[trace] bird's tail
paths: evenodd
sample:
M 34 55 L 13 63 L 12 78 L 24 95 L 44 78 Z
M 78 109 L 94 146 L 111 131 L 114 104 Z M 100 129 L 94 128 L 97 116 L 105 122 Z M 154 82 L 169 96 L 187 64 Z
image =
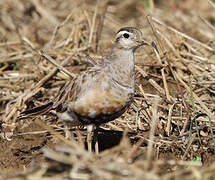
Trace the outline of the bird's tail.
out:
M 33 108 L 34 109 L 27 110 L 21 113 L 19 117 L 17 118 L 22 119 L 24 119 L 32 117 L 38 115 L 44 114 L 52 109 L 54 103 L 52 101 L 50 102 L 45 104 L 41 106 Z
M 36 116 L 37 115 L 45 114 L 46 113 L 50 111 L 50 110 L 57 109 L 63 105 L 68 98 L 69 96 L 74 83 L 73 79 L 64 85 L 60 90 L 60 92 L 57 97 L 53 100 L 41 106 L 33 108 L 34 109 L 27 110 L 21 113 L 19 117 L 17 118 L 22 119 L 24 119 Z

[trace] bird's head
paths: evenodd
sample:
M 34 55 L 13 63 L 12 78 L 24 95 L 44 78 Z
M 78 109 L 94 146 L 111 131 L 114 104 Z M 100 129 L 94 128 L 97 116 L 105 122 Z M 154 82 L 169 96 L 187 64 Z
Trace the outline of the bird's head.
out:
M 135 50 L 139 47 L 143 45 L 151 45 L 148 42 L 143 39 L 143 37 L 142 33 L 139 29 L 132 27 L 126 27 L 122 28 L 117 32 L 115 42 L 115 47 L 120 48 L 118 49 L 131 50 Z

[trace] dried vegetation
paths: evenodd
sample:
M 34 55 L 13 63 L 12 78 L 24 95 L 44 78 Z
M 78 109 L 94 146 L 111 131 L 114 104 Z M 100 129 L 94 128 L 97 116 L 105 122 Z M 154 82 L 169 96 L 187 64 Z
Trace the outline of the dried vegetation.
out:
M 2 171 L 0 175 L 2 179 L 120 179 L 186 179 L 215 179 L 215 140 L 213 136 L 215 125 L 215 2 L 208 0 L 170 0 L 166 1 L 156 0 L 128 0 L 116 1 L 106 0 L 102 1 L 82 0 L 78 1 L 24 0 L 2 0 L 0 4 L 0 119 L 1 126 L 0 165 Z M 72 129 L 74 133 L 74 141 L 69 141 L 64 138 L 61 124 L 56 122 L 55 116 L 46 115 L 30 120 L 17 121 L 21 111 L 43 104 L 53 98 L 61 87 L 70 76 L 74 76 L 101 59 L 101 57 L 109 53 L 115 31 L 124 26 L 133 26 L 141 28 L 147 40 L 156 44 L 158 48 L 158 53 L 151 47 L 144 47 L 136 52 L 136 90 L 135 101 L 131 108 L 120 118 L 103 126 L 99 133 L 100 155 L 96 156 L 87 152 L 84 144 L 86 132 L 83 127 Z M 62 66 L 52 65 L 56 62 Z

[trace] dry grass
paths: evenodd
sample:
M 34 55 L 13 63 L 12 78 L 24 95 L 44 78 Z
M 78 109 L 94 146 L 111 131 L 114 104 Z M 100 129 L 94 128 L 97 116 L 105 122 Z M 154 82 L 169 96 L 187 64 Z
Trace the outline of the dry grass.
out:
M 43 152 L 38 163 L 33 163 L 34 156 L 30 157 L 28 161 L 22 164 L 25 168 L 13 167 L 8 174 L 0 174 L 3 179 L 85 179 L 123 179 L 179 179 L 215 179 L 215 172 L 215 141 L 213 136 L 215 124 L 215 6 L 213 1 L 195 0 L 173 1 L 133 0 L 135 1 L 125 0 L 119 2 L 106 0 L 102 1 L 70 1 L 10 0 L 0 1 L 0 89 L 0 102 L 1 142 L 12 142 L 19 137 L 34 136 L 40 139 L 40 134 L 44 134 L 47 141 L 51 140 L 55 147 L 42 144 L 38 150 Z M 102 152 L 98 156 L 88 153 L 84 148 L 83 134 L 86 134 L 84 129 L 74 129 L 74 134 L 76 141 L 69 141 L 64 138 L 62 131 L 62 124 L 57 124 L 54 117 L 45 115 L 35 120 L 20 121 L 16 120 L 21 111 L 44 103 L 53 98 L 69 76 L 74 76 L 99 60 L 110 51 L 111 44 L 115 31 L 124 26 L 133 26 L 141 28 L 147 40 L 156 42 L 158 53 L 153 47 L 144 47 L 136 52 L 136 90 L 135 101 L 131 108 L 120 118 L 103 126 L 105 130 L 99 133 Z M 37 131 L 26 132 L 25 128 L 30 127 L 32 122 L 42 128 Z M 5 169 L 11 166 L 1 158 L 0 168 Z M 119 145 L 113 146 L 116 137 L 121 139 Z M 16 175 L 12 174 L 16 169 L 20 169 Z M 16 161 L 17 157 L 9 157 Z M 56 145 L 60 141 L 62 145 Z M 56 63 L 62 65 L 57 67 Z

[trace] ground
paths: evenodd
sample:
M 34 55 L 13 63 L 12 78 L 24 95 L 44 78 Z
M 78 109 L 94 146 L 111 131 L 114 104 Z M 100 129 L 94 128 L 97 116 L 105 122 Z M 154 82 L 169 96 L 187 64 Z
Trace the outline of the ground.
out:
M 215 107 L 215 32 L 215 2 L 202 0 L 133 0 L 113 1 L 109 0 L 99 1 L 84 0 L 78 1 L 42 0 L 23 1 L 15 0 L 2 0 L 0 4 L 0 123 L 1 132 L 0 147 L 0 179 L 126 179 L 177 179 L 181 177 L 185 179 L 215 179 L 215 141 L 214 137 Z M 136 71 L 136 91 L 134 102 L 127 112 L 117 119 L 101 126 L 99 133 L 99 147 L 101 152 L 98 156 L 86 151 L 86 127 L 71 128 L 74 138 L 70 140 L 65 139 L 62 123 L 58 122 L 54 114 L 50 113 L 33 118 L 20 120 L 18 117 L 22 111 L 44 104 L 54 98 L 61 87 L 69 78 L 67 74 L 57 69 L 44 55 L 48 55 L 68 70 L 73 77 L 109 53 L 116 33 L 120 27 L 132 26 L 140 28 L 143 33 L 144 39 L 151 43 L 153 42 L 157 48 L 158 52 L 152 47 L 142 47 L 135 53 Z

